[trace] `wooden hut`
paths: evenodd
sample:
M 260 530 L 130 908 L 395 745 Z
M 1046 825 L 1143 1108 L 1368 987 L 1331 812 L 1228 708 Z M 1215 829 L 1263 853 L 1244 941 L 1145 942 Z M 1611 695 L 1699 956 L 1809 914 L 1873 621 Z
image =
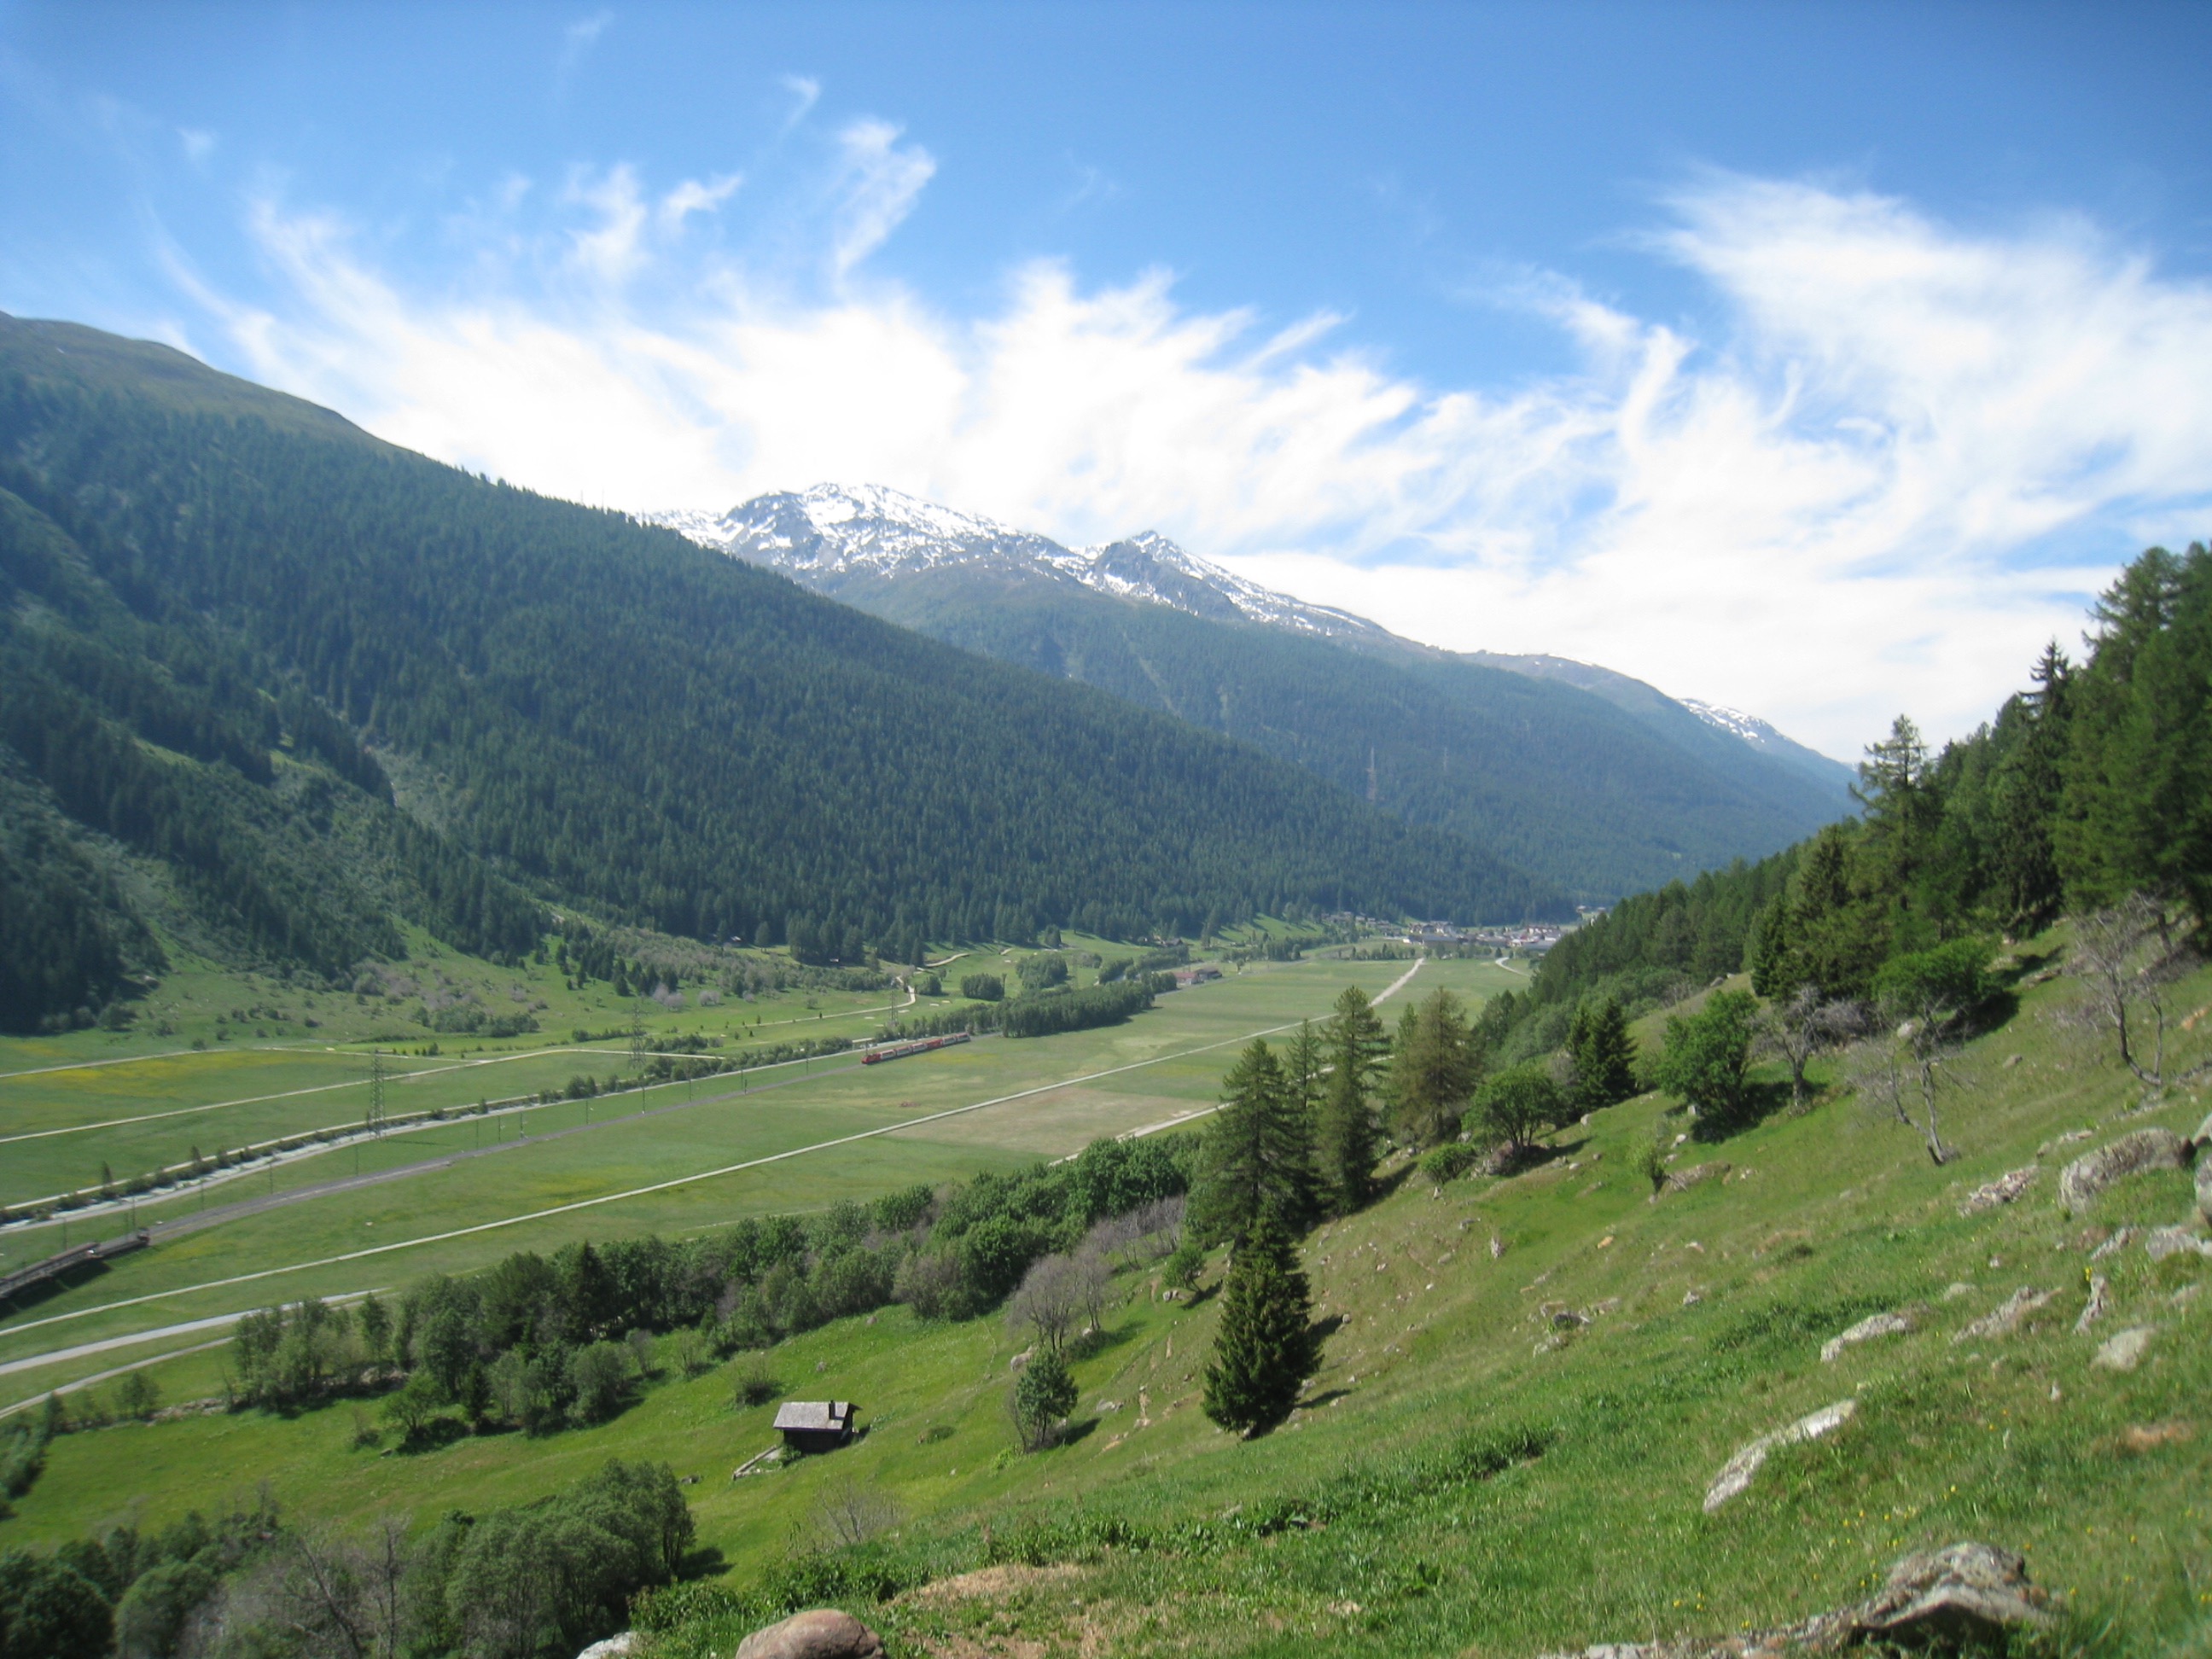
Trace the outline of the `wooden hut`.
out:
M 829 1451 L 847 1444 L 852 1437 L 853 1405 L 844 1401 L 786 1401 L 779 1407 L 773 1426 L 782 1434 L 787 1448 L 801 1452 Z

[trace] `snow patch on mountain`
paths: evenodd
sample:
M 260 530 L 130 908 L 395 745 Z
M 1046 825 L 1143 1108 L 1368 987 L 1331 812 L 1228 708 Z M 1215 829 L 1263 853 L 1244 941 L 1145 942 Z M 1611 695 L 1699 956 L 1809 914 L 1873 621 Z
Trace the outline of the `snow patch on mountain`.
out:
M 1384 636 L 1384 630 L 1350 613 L 1301 601 L 1250 582 L 1150 531 L 1099 546 L 1073 550 L 1047 538 L 925 501 L 884 487 L 820 483 L 800 494 L 784 492 L 757 497 L 720 515 L 684 508 L 641 514 L 641 520 L 672 529 L 702 545 L 782 571 L 810 585 L 836 586 L 849 577 L 893 578 L 957 566 L 978 566 L 1015 573 L 1041 573 L 1124 599 L 1158 604 L 1216 620 L 1241 619 L 1324 636 Z
M 1778 747 L 1786 741 L 1778 729 L 1764 720 L 1735 708 L 1682 696 L 1675 700 L 1708 724 L 1729 733 L 1756 748 L 1765 750 Z

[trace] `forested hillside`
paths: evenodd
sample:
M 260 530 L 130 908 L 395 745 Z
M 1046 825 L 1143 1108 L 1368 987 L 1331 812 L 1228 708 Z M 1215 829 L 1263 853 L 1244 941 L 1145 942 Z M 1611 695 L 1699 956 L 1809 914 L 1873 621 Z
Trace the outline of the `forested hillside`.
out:
M 2129 969 L 2158 975 L 2166 951 L 2212 912 L 2212 554 L 2195 544 L 2180 556 L 2155 547 L 2134 562 L 2098 605 L 2086 659 L 2075 664 L 2054 645 L 2032 669 L 2030 688 L 2009 698 L 1989 725 L 1934 753 L 1903 717 L 1859 769 L 1863 815 L 1771 859 L 1635 896 L 1562 940 L 1544 962 L 1522 1012 L 1563 1028 L 1567 1009 L 1596 995 L 1650 1006 L 1718 975 L 1748 970 L 1761 994 L 1787 996 L 1804 985 L 1829 998 L 1865 998 L 1887 965 L 1963 938 L 2027 935 L 2067 913 L 2105 912 L 2133 901 L 2142 915 L 2117 926 L 2106 945 L 2123 967 L 2131 930 L 2162 942 Z
M 1084 684 L 1256 745 L 1413 823 L 1452 830 L 1584 901 L 1601 901 L 1782 848 L 1850 810 L 1838 766 L 1766 754 L 1637 680 L 1553 659 L 1473 659 L 1415 644 L 1374 625 L 1255 589 L 1154 538 L 1083 552 L 878 489 L 842 490 L 825 484 L 801 496 L 763 497 L 716 520 L 669 515 L 705 542 L 783 571 L 813 589 L 953 644 Z M 1182 571 L 1184 564 L 1231 585 L 1250 613 Z
M 1483 918 L 1558 912 L 1559 894 L 1455 836 L 1406 825 L 1286 763 L 1087 690 L 965 655 L 624 519 L 495 485 L 372 440 L 331 414 L 216 374 L 178 354 L 70 325 L 0 321 L 1 658 L 8 680 L 0 783 L 12 796 L 1 878 L 11 1024 L 98 1001 L 144 959 L 144 882 L 170 880 L 261 955 L 328 971 L 397 946 L 395 913 L 489 952 L 526 948 L 548 898 L 695 936 L 887 940 L 1028 933 L 1049 922 L 1126 935 L 1299 908 Z

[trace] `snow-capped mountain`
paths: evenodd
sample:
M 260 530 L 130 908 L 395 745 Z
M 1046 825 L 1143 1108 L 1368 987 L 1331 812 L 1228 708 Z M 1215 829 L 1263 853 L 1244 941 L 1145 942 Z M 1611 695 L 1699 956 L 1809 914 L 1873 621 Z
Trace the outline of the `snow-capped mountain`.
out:
M 1245 620 L 1320 636 L 1387 639 L 1386 631 L 1359 617 L 1267 590 L 1185 550 L 1152 531 L 1098 546 L 1073 550 L 1045 537 L 924 501 L 884 487 L 820 483 L 800 494 L 784 492 L 757 497 L 720 515 L 680 510 L 641 515 L 705 545 L 784 572 L 805 583 L 835 593 L 848 577 L 890 578 L 958 567 L 992 568 L 1010 574 L 1044 574 L 1115 597 L 1159 605 L 1214 620 Z
M 1007 647 L 975 636 L 918 601 L 924 592 L 967 581 L 960 604 L 971 609 L 998 604 L 1009 586 L 1083 591 L 1165 607 L 1212 622 L 1261 624 L 1396 661 L 1475 663 L 1586 690 L 1677 738 L 1717 730 L 1840 799 L 1850 769 L 1796 744 L 1764 720 L 1717 705 L 1669 697 L 1645 683 L 1600 666 L 1547 654 L 1450 653 L 1402 638 L 1364 618 L 1261 587 L 1150 531 L 1098 546 L 1071 548 L 1046 537 L 878 486 L 823 483 L 804 491 L 763 495 L 718 515 L 696 510 L 665 511 L 640 516 L 731 556 L 776 569 L 817 592 L 994 654 Z M 1058 647 L 1015 655 L 1033 665 L 1074 673 Z

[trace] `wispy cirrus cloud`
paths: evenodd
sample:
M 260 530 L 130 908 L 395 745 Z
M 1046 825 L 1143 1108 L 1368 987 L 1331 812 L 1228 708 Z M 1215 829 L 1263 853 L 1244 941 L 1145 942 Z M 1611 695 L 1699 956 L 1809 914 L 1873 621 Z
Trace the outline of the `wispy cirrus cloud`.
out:
M 214 300 L 229 337 L 262 377 L 340 408 L 390 439 L 556 493 L 629 507 L 714 506 L 824 478 L 883 483 L 1079 542 L 1154 526 L 1256 577 L 1446 646 L 1574 654 L 1642 675 L 1671 691 L 1752 708 L 1835 753 L 1849 756 L 1902 707 L 1942 733 L 1986 716 L 2044 637 L 2075 632 L 2082 599 L 2140 539 L 2187 531 L 2212 505 L 2212 291 L 2170 279 L 2076 221 L 1967 234 L 1893 198 L 1791 181 L 1708 175 L 1669 198 L 1646 251 L 1694 275 L 1711 296 L 1709 338 L 1611 306 L 1554 272 L 1501 276 L 1490 297 L 1547 318 L 1575 350 L 1574 372 L 1504 386 L 1431 386 L 1388 368 L 1327 314 L 1266 331 L 1252 313 L 1186 307 L 1166 272 L 1101 288 L 1048 261 L 1010 271 L 998 301 L 973 316 L 937 311 L 870 267 L 933 175 L 934 159 L 886 123 L 844 127 L 809 232 L 828 280 L 812 285 L 696 248 L 673 233 L 736 190 L 735 179 L 690 182 L 653 197 L 630 168 L 579 176 L 559 253 L 444 293 L 402 288 L 329 216 L 261 204 L 252 232 L 282 279 L 277 302 L 252 308 Z

